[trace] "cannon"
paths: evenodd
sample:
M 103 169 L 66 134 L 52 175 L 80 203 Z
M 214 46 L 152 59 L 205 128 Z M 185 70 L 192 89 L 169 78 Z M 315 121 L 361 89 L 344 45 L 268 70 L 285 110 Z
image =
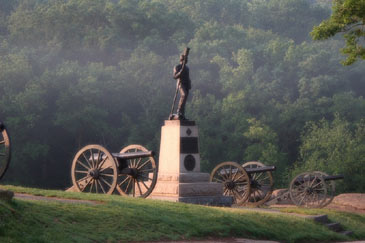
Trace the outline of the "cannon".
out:
M 343 175 L 334 175 L 330 176 L 324 172 L 318 171 L 314 171 L 312 172 L 305 172 L 298 175 L 292 180 L 290 184 L 289 191 L 290 197 L 293 203 L 300 207 L 318 208 L 322 208 L 326 206 L 331 203 L 335 195 L 335 180 L 345 179 Z
M 124 148 L 118 153 L 110 153 L 107 149 L 100 145 L 88 145 L 79 150 L 75 156 L 72 163 L 71 175 L 74 189 L 81 192 L 100 193 L 109 194 L 116 193 L 133 197 L 140 197 L 145 198 L 152 192 L 157 180 L 157 169 L 153 151 L 149 151 L 144 146 L 133 144 Z
M 289 188 L 286 192 L 279 196 L 270 200 L 265 204 L 270 205 L 274 204 L 283 199 L 288 199 L 292 201 L 295 205 L 299 207 L 314 208 L 322 208 L 326 206 L 331 203 L 335 195 L 335 180 L 345 179 L 343 175 L 329 175 L 323 172 L 319 171 L 314 171 L 312 172 L 305 172 L 298 175 L 289 183 Z
M 0 179 L 3 177 L 9 166 L 10 161 L 11 157 L 11 146 L 9 134 L 5 126 L 1 121 L 0 123 Z
M 273 189 L 273 182 L 272 171 L 276 170 L 276 166 L 265 166 L 262 162 L 252 161 L 241 165 L 235 162 L 224 162 L 216 166 L 211 173 L 210 180 L 212 182 L 222 183 L 223 187 L 223 194 L 227 196 L 232 196 L 235 204 L 237 205 L 254 206 L 259 206 L 266 202 L 271 196 Z
M 275 166 L 266 166 L 260 162 L 253 161 L 241 165 L 235 162 L 224 162 L 216 166 L 212 171 L 210 181 L 221 183 L 223 187 L 224 195 L 232 196 L 236 205 L 241 206 L 241 205 L 248 206 L 272 205 L 283 199 L 290 199 L 293 203 L 299 207 L 316 208 L 322 208 L 331 203 L 335 195 L 335 180 L 345 179 L 343 175 L 329 175 L 321 171 L 305 172 L 298 175 L 290 182 L 288 190 L 280 196 L 270 199 L 273 191 L 273 178 L 271 172 L 275 170 Z

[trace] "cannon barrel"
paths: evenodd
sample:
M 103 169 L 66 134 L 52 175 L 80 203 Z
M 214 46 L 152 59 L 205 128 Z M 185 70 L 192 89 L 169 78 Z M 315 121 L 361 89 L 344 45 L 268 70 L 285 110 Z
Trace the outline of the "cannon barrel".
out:
M 136 151 L 138 152 L 120 153 L 112 153 L 112 156 L 116 158 L 121 160 L 125 160 L 139 158 L 143 158 L 150 157 L 155 155 L 154 151 Z M 99 154 L 95 153 L 93 155 L 93 159 L 95 160 L 99 160 L 98 159 Z M 103 160 L 106 156 L 105 153 L 102 157 Z M 90 155 L 89 161 L 93 160 L 92 159 Z
M 336 180 L 344 179 L 344 176 L 342 175 L 333 175 L 329 176 L 324 176 L 321 178 L 325 181 Z M 297 178 L 297 183 L 302 183 L 306 181 L 310 181 L 314 179 L 315 177 L 311 175 L 310 176 L 306 176 L 300 177 Z M 317 177 L 317 181 L 319 182 L 320 181 L 320 177 Z
M 332 176 L 324 176 L 323 178 L 325 181 L 334 180 L 344 179 L 344 175 L 334 175 Z
M 272 171 L 275 171 L 276 170 L 276 166 L 262 166 L 264 167 L 250 168 L 244 168 L 245 170 L 248 174 L 257 173 Z
M 141 158 L 150 157 L 155 155 L 154 151 L 137 151 L 137 152 L 119 153 L 112 153 L 113 157 L 124 160 L 130 159 Z

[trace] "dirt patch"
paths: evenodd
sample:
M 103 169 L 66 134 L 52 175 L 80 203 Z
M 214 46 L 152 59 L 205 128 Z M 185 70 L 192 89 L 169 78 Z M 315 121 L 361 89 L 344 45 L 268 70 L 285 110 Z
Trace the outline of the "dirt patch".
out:
M 93 205 L 102 204 L 102 202 L 86 200 L 70 199 L 61 198 L 53 197 L 38 196 L 27 194 L 15 193 L 14 199 L 15 198 L 25 200 L 34 200 L 49 201 L 67 203 L 75 203 L 88 204 Z

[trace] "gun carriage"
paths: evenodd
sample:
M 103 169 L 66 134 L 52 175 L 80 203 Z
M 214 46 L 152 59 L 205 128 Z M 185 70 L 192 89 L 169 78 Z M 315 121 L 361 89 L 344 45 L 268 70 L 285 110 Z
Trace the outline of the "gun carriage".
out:
M 210 181 L 213 182 L 222 183 L 223 187 L 224 195 L 228 196 L 232 196 L 236 205 L 259 206 L 266 202 L 271 196 L 273 188 L 273 181 L 272 172 L 277 168 L 274 166 L 265 166 L 262 162 L 252 161 L 241 165 L 235 162 L 224 162 L 216 166 L 211 173 Z
M 11 156 L 11 146 L 9 134 L 5 126 L 1 121 L 0 123 L 0 179 L 3 177 L 8 168 L 10 162 Z
M 291 181 L 288 192 L 284 194 L 278 198 L 268 202 L 269 205 L 273 203 L 278 199 L 290 196 L 291 201 L 296 205 L 300 207 L 317 208 L 322 208 L 326 206 L 331 203 L 335 195 L 335 180 L 345 179 L 343 175 L 329 175 L 323 172 L 319 171 L 315 171 L 311 172 L 305 172 L 298 175 Z
M 296 205 L 300 207 L 318 208 L 322 208 L 331 203 L 335 195 L 335 180 L 343 179 L 344 175 L 334 175 L 330 176 L 323 172 L 318 171 L 301 173 L 294 178 L 290 183 L 288 190 L 280 196 L 270 200 L 273 189 L 273 178 L 271 172 L 275 170 L 275 166 L 266 166 L 262 163 L 253 161 L 241 165 L 235 162 L 224 162 L 216 166 L 212 171 L 210 180 L 213 182 L 223 183 L 224 195 L 232 196 L 236 205 L 255 206 L 259 206 L 263 204 L 270 205 L 274 204 L 283 199 L 290 199 Z
M 152 192 L 157 180 L 157 169 L 153 151 L 149 151 L 141 145 L 130 145 L 124 148 L 118 153 L 111 153 L 105 148 L 99 145 L 87 145 L 77 152 L 73 160 L 71 174 L 74 187 L 77 191 L 84 192 L 112 194 L 113 192 L 121 195 L 125 195 L 135 197 L 146 197 Z

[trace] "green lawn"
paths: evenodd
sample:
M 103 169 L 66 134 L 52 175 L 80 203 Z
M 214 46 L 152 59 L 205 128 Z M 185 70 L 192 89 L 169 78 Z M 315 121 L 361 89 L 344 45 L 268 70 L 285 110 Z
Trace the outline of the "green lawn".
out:
M 10 203 L 0 205 L 0 242 L 115 242 L 196 239 L 235 237 L 255 239 L 265 239 L 289 242 L 340 241 L 358 239 L 365 239 L 365 217 L 354 214 L 334 212 L 326 210 L 319 210 L 314 213 L 326 213 L 336 219 L 341 218 L 341 223 L 355 232 L 355 236 L 351 238 L 329 231 L 326 227 L 303 218 L 287 215 L 267 213 L 260 213 L 242 209 L 210 207 L 145 199 L 137 199 L 118 196 L 100 195 L 35 189 L 10 186 L 0 186 L 0 188 L 37 195 L 54 196 L 66 198 L 93 200 L 101 202 L 95 205 L 86 204 L 37 201 L 27 201 L 15 199 Z M 16 211 L 10 211 L 9 207 Z

